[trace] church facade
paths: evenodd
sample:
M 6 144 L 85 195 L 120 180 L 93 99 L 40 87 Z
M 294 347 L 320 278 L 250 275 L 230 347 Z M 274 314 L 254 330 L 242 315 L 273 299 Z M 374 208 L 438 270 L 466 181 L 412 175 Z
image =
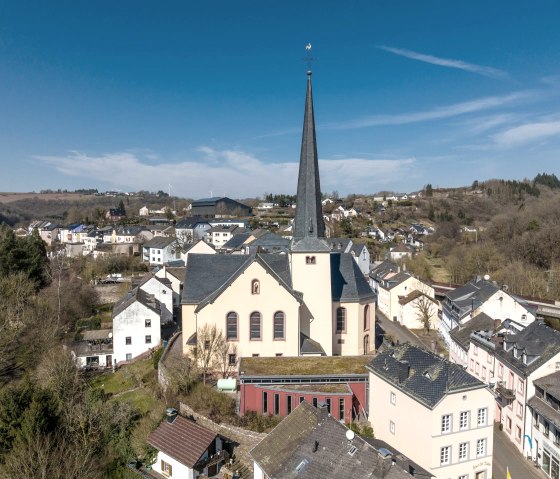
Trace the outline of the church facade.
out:
M 206 326 L 216 326 L 228 341 L 236 344 L 238 357 L 264 356 L 343 355 L 360 355 L 372 352 L 375 344 L 375 295 L 350 253 L 333 252 L 325 239 L 325 228 L 322 211 L 318 160 L 312 95 L 311 72 L 308 72 L 307 87 L 297 192 L 297 203 L 292 242 L 288 253 L 262 253 L 258 251 L 248 255 L 190 255 L 186 269 L 182 301 L 183 351 L 186 355 L 195 344 L 197 331 Z

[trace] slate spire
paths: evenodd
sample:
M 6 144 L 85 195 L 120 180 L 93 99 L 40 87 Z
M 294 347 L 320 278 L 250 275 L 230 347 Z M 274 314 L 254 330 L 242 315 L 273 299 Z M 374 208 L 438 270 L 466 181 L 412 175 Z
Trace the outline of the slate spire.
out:
M 297 191 L 297 202 L 293 236 L 294 244 L 305 238 L 325 238 L 325 226 L 322 214 L 321 194 L 316 139 L 311 80 L 311 71 L 308 71 L 307 89 L 305 107 Z

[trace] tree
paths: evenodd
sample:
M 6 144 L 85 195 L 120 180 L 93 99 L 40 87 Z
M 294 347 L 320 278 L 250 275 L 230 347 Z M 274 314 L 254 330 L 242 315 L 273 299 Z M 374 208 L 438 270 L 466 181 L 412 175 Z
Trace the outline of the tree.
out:
M 415 310 L 417 319 L 421 322 L 426 333 L 429 333 L 432 327 L 432 319 L 437 311 L 434 300 L 428 296 L 425 292 L 420 292 L 420 294 L 416 300 L 414 300 L 415 304 Z
M 214 325 L 210 326 L 208 324 L 197 330 L 197 343 L 193 353 L 194 358 L 199 368 L 203 378 L 203 383 L 206 383 L 207 376 L 212 366 L 215 362 L 217 352 L 223 348 L 222 343 L 226 340 L 219 329 Z
M 124 203 L 122 199 L 119 202 L 118 208 L 122 213 L 125 217 L 126 215 L 126 211 Z
M 432 197 L 433 195 L 433 189 L 431 184 L 427 184 L 425 188 L 425 193 L 427 197 Z
M 214 365 L 221 374 L 224 379 L 228 377 L 236 367 L 236 361 L 230 361 L 231 355 L 237 359 L 238 348 L 236 343 L 231 343 L 225 340 L 222 335 L 223 340 L 218 341 L 215 352 L 214 361 Z

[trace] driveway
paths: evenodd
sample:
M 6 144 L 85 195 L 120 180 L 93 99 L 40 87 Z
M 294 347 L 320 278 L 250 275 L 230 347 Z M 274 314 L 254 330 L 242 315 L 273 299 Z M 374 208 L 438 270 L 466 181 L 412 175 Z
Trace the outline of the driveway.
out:
M 376 348 L 378 348 L 382 341 L 384 336 L 391 336 L 395 342 L 404 343 L 408 342 L 414 345 L 422 346 L 422 343 L 418 337 L 407 328 L 396 322 L 390 320 L 378 310 L 376 312 Z

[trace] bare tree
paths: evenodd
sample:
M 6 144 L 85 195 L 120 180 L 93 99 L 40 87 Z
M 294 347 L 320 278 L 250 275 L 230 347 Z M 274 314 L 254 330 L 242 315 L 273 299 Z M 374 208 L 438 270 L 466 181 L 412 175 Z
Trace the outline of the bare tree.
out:
M 428 296 L 425 292 L 420 291 L 420 294 L 417 299 L 414 300 L 415 304 L 415 310 L 417 319 L 421 322 L 426 333 L 429 333 L 432 327 L 432 319 L 437 311 L 434 300 Z
M 221 338 L 216 345 L 214 359 L 214 366 L 221 374 L 225 380 L 235 368 L 237 363 L 237 358 L 238 348 L 236 343 L 229 342 L 224 338 L 221 332 Z
M 193 352 L 194 358 L 199 368 L 203 378 L 203 382 L 206 383 L 207 376 L 211 368 L 215 361 L 216 351 L 221 348 L 220 344 L 226 340 L 220 330 L 214 325 L 206 325 L 203 327 L 198 329 L 197 334 L 197 344 Z

